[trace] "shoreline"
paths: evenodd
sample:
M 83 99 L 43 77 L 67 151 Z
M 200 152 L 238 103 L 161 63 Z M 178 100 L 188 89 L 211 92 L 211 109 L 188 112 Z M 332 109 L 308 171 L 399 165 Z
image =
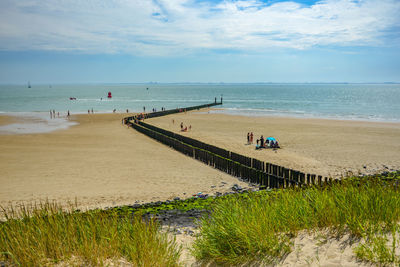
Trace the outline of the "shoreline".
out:
M 50 119 L 47 111 L 34 111 L 32 112 L 4 112 L 0 113 L 0 135 L 9 134 L 33 134 L 48 133 L 59 130 L 67 129 L 79 122 L 68 119 L 65 112 L 55 119 Z M 230 108 L 209 108 L 209 111 L 194 111 L 191 113 L 223 115 L 242 117 L 250 119 L 253 118 L 264 118 L 289 120 L 320 121 L 345 122 L 366 123 L 396 126 L 400 126 L 400 121 L 367 119 L 355 118 L 336 117 L 312 116 L 296 116 L 273 114 L 259 114 L 239 113 L 225 112 Z M 122 111 L 113 113 L 115 112 L 111 111 L 95 111 L 95 113 L 79 112 L 71 112 L 71 116 L 90 115 L 117 114 L 122 115 L 135 114 L 142 113 L 134 111 L 127 113 Z M 32 130 L 35 126 L 34 121 L 46 124 L 43 130 L 39 129 Z M 48 124 L 56 121 L 59 121 L 54 125 L 50 125 Z M 29 124 L 31 124 L 22 131 L 20 130 Z
M 184 199 L 200 192 L 211 195 L 228 192 L 235 183 L 246 189 L 247 184 L 237 179 L 185 156 L 121 124 L 122 118 L 128 116 L 124 114 L 114 114 L 72 115 L 70 119 L 79 123 L 65 130 L 58 130 L 50 133 L 9 135 L 0 135 L 0 167 L 2 171 L 0 178 L 0 206 L 4 207 L 49 200 L 56 201 L 62 205 L 77 201 L 81 210 L 159 201 L 172 200 L 177 197 Z
M 241 110 L 234 108 L 210 108 L 210 114 L 221 114 L 233 116 L 250 117 L 248 118 L 259 117 L 281 118 L 286 119 L 306 119 L 304 120 L 310 119 L 323 120 L 346 121 L 362 122 L 383 123 L 387 123 L 400 124 L 400 119 L 395 120 L 385 119 L 376 119 L 368 118 L 352 117 L 338 116 L 332 115 L 328 116 L 308 114 L 304 114 L 296 116 L 288 112 L 288 114 L 284 113 L 274 113 L 268 114 L 268 111 L 263 111 L 263 113 L 257 114 L 258 113 L 235 112 L 235 110 Z M 244 110 L 250 110 L 250 109 L 241 109 Z M 233 112 L 229 112 L 230 109 Z M 255 109 L 251 109 L 256 111 Z
M 212 195 L 229 191 L 233 185 L 237 184 L 244 188 L 249 186 L 237 179 L 183 155 L 121 124 L 121 119 L 133 113 L 119 113 L 71 115 L 71 120 L 79 124 L 47 133 L 0 135 L 0 163 L 3 173 L 0 177 L 0 205 L 5 205 L 49 199 L 66 203 L 78 199 L 82 206 L 92 208 L 170 200 L 176 197 L 185 198 L 199 192 Z M 338 178 L 347 174 L 369 174 L 400 169 L 400 124 L 312 119 L 231 116 L 223 114 L 209 114 L 202 111 L 175 114 L 147 120 L 152 124 L 225 149 L 267 162 L 308 173 Z M 276 137 L 282 148 L 278 150 L 266 149 L 256 151 L 254 145 L 245 145 L 246 135 L 248 131 L 254 131 L 254 143 L 260 134 Z M 192 131 L 182 133 L 178 130 L 181 121 L 186 125 L 192 125 Z M 7 122 L 9 118 L 0 115 L 0 122 Z

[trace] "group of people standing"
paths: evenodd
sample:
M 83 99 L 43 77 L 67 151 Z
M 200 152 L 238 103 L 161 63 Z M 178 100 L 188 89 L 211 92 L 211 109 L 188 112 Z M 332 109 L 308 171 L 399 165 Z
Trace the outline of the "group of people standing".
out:
M 248 132 L 247 135 L 247 144 L 252 144 L 253 142 L 253 132 Z
M 157 109 L 156 108 L 152 108 L 152 112 L 157 112 Z M 145 114 L 146 110 L 146 108 L 144 105 L 143 107 L 143 111 Z M 161 111 L 166 111 L 165 107 L 163 107 L 162 106 Z
M 53 108 L 53 110 L 50 110 L 50 119 L 55 119 L 56 117 L 56 112 Z M 71 117 L 70 116 L 70 112 L 68 109 L 67 114 L 67 118 Z M 57 118 L 61 117 L 60 116 L 60 114 L 58 111 L 57 113 Z
M 265 148 L 280 148 L 278 141 L 274 138 L 270 137 L 266 139 L 265 139 L 262 134 L 259 140 L 258 138 L 256 141 L 256 149 Z M 248 132 L 247 135 L 247 144 L 252 144 L 253 142 L 253 132 Z
M 51 119 L 55 119 L 56 118 L 56 114 L 55 110 L 50 110 L 50 117 Z M 57 112 L 57 116 L 59 117 L 59 112 Z

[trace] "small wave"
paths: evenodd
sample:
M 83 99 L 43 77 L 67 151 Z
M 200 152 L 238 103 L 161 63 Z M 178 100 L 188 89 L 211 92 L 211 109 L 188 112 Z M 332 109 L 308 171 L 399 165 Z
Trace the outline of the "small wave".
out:
M 290 113 L 303 114 L 306 112 L 303 110 L 286 110 L 268 109 L 270 108 L 265 109 L 247 108 L 224 108 L 220 110 L 224 110 L 236 112 L 247 112 L 252 113 L 250 112 L 259 113 Z
M 219 109 L 215 109 L 210 111 L 210 113 L 220 113 L 230 115 L 239 115 L 252 117 L 271 116 L 283 117 L 306 118 L 331 119 L 336 120 L 366 121 L 382 122 L 386 122 L 399 123 L 400 119 L 394 118 L 389 118 L 381 116 L 373 115 L 351 114 L 330 114 L 314 113 L 308 112 L 301 110 L 286 110 L 264 109 L 240 108 L 223 108 Z

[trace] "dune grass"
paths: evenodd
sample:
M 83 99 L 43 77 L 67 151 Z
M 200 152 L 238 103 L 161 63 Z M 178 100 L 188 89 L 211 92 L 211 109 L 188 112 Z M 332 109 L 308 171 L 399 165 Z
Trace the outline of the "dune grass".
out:
M 200 222 L 200 233 L 194 244 L 193 253 L 198 260 L 209 261 L 231 265 L 259 261 L 270 263 L 279 261 L 288 253 L 292 251 L 293 245 L 293 239 L 299 231 L 306 230 L 310 231 L 328 229 L 332 235 L 339 236 L 348 233 L 362 241 L 354 251 L 356 256 L 361 260 L 382 263 L 399 263 L 400 256 L 396 254 L 396 248 L 400 245 L 396 236 L 399 232 L 400 206 L 399 181 L 400 173 L 393 173 L 389 180 L 378 176 L 367 178 L 356 178 L 348 179 L 341 184 L 336 183 L 331 186 L 278 190 L 240 195 L 216 202 L 210 215 L 203 218 Z
M 311 231 L 328 230 L 331 235 L 337 237 L 348 233 L 359 242 L 354 251 L 356 257 L 361 260 L 382 265 L 400 264 L 400 230 L 399 226 L 400 212 L 400 172 L 390 174 L 389 179 L 380 176 L 348 179 L 339 184 L 333 184 L 329 186 L 265 191 L 230 195 L 214 199 L 200 200 L 191 199 L 186 201 L 155 206 L 144 206 L 135 210 L 135 217 L 131 207 L 83 212 L 79 212 L 73 207 L 66 211 L 61 209 L 57 204 L 47 203 L 32 207 L 25 206 L 17 210 L 3 211 L 8 219 L 0 224 L 0 260 L 16 266 L 40 266 L 61 263 L 91 266 L 100 266 L 122 259 L 129 262 L 134 266 L 178 266 L 181 247 L 165 233 L 160 232 L 159 226 L 154 220 L 143 222 L 140 212 L 154 212 L 178 208 L 184 210 L 195 208 L 212 210 L 199 222 L 200 232 L 194 243 L 192 252 L 199 261 L 213 261 L 221 264 L 232 265 L 255 262 L 276 263 L 293 250 L 293 239 L 299 231 L 307 230 Z
M 17 210 L 10 210 L 4 211 L 8 221 L 0 223 L 0 260 L 16 266 L 34 266 L 53 265 L 60 262 L 70 262 L 71 260 L 79 265 L 92 266 L 101 266 L 108 262 L 122 259 L 129 262 L 135 266 L 178 266 L 179 257 L 181 248 L 165 233 L 161 233 L 158 224 L 152 220 L 144 222 L 140 215 L 133 216 L 114 211 L 104 211 L 74 212 L 72 207 L 67 212 L 55 204 L 47 203 L 32 207 L 23 207 Z

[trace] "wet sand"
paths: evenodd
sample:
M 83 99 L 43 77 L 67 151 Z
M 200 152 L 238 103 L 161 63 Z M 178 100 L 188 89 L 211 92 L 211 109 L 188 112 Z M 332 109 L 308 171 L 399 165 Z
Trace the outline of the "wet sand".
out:
M 14 117 L 8 116 L 0 116 L 0 126 L 5 125 L 11 124 L 17 121 L 16 120 Z
M 65 205 L 69 201 L 77 200 L 81 208 L 105 207 L 170 199 L 177 197 L 185 198 L 198 192 L 213 194 L 218 191 L 223 193 L 229 191 L 233 184 L 246 185 L 238 180 L 179 153 L 121 124 L 121 120 L 126 114 L 74 115 L 70 117 L 80 124 L 67 129 L 45 134 L 0 135 L 0 206 L 22 203 L 30 203 L 48 198 Z M 251 117 L 211 114 L 204 111 L 184 114 L 179 114 L 147 120 L 149 123 L 243 154 L 265 161 L 308 172 L 337 177 L 349 172 L 369 173 L 400 168 L 400 124 L 386 123 L 264 117 Z M 356 244 L 346 247 L 348 236 L 339 239 L 329 239 L 321 244 L 319 235 L 305 233 L 299 235 L 294 241 L 294 250 L 277 266 L 364 266 L 364 264 L 356 261 L 352 249 Z M 185 221 L 179 228 L 182 233 L 176 236 L 178 242 L 184 246 L 182 261 L 186 266 L 200 266 L 189 253 L 188 248 L 194 238 L 189 231 L 197 231 L 192 224 Z M 252 130 L 254 134 L 254 142 L 260 135 L 277 137 L 282 148 L 276 151 L 269 149 L 255 150 L 255 145 L 246 145 L 246 136 Z M 19 122 L 16 118 L 0 116 L 0 125 Z M 192 131 L 180 133 L 180 122 L 187 126 L 192 125 Z
M 121 119 L 128 114 L 98 114 L 72 116 L 70 120 L 76 120 L 80 124 L 65 130 L 59 130 L 51 133 L 41 134 L 0 135 L 0 206 L 8 206 L 12 204 L 38 202 L 46 199 L 55 200 L 63 205 L 77 200 L 81 208 L 105 207 L 172 199 L 176 197 L 186 198 L 199 192 L 214 194 L 218 191 L 222 193 L 229 191 L 233 184 L 247 185 L 228 175 L 183 155 L 121 124 Z M 16 119 L 0 116 L 2 122 Z
M 175 197 L 187 197 L 198 192 L 208 193 L 225 192 L 235 183 L 245 186 L 236 179 L 181 154 L 121 124 L 121 120 L 126 114 L 73 115 L 71 119 L 80 123 L 67 129 L 44 134 L 0 135 L 0 166 L 2 171 L 0 177 L 0 205 L 7 205 L 22 202 L 32 202 L 49 198 L 64 203 L 77 199 L 81 205 L 91 207 L 101 207 L 171 199 Z M 339 177 L 349 172 L 356 173 L 370 173 L 400 169 L 400 124 L 386 123 L 264 117 L 249 117 L 218 114 L 209 114 L 203 111 L 156 118 L 146 121 L 176 132 L 180 132 L 180 121 L 193 129 L 182 134 L 243 154 L 265 161 L 310 173 L 314 173 L 326 176 Z M 255 150 L 255 145 L 246 145 L 246 136 L 252 130 L 254 134 L 254 142 L 260 135 L 277 137 L 282 148 L 276 151 L 269 149 Z M 0 116 L 0 123 L 5 124 L 15 122 L 16 118 L 12 117 Z

